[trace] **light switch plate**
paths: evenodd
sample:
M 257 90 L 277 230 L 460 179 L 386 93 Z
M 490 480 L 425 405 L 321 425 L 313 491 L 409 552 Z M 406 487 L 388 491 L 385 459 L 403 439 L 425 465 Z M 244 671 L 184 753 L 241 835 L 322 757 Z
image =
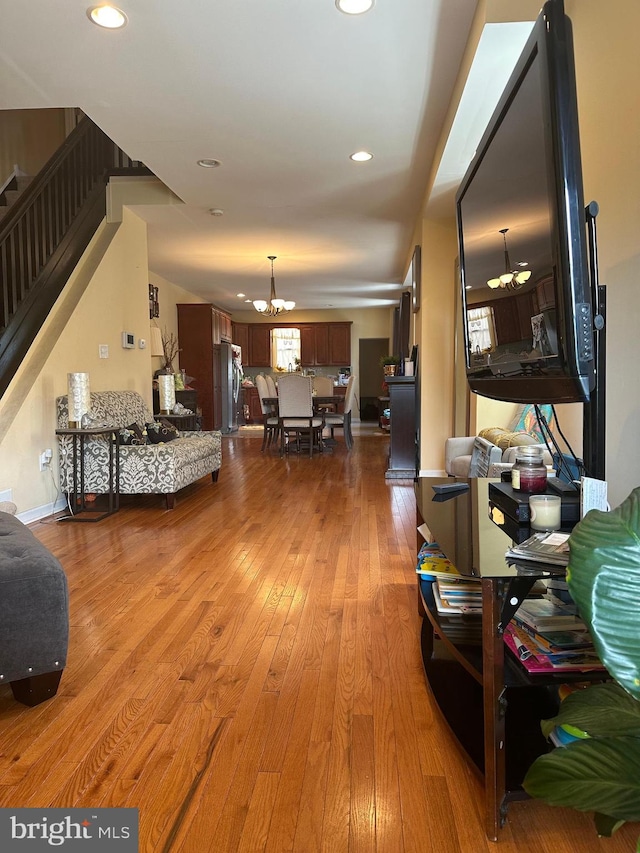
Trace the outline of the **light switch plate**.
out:
M 109 348 L 108 344 L 100 344 L 99 347 L 99 358 L 104 359 L 110 358 L 109 357 Z

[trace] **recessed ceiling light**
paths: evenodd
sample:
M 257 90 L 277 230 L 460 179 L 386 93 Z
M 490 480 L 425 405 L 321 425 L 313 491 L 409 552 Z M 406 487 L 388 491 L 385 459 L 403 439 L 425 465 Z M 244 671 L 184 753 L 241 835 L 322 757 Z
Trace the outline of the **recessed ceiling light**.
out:
M 371 160 L 373 158 L 373 154 L 367 151 L 358 151 L 350 155 L 350 159 L 357 162 L 363 162 Z
M 115 29 L 124 27 L 128 21 L 127 17 L 124 12 L 114 6 L 106 5 L 99 5 L 91 7 L 87 10 L 87 14 L 90 20 L 97 25 L 104 28 Z
M 214 208 L 209 210 L 210 215 L 218 217 L 223 215 L 224 211 L 218 208 Z
M 336 7 L 342 12 L 346 14 L 355 15 L 361 14 L 370 10 L 374 4 L 374 0 L 336 0 Z
M 252 302 L 252 300 L 250 299 L 244 299 L 245 303 L 247 303 L 251 304 Z
M 237 296 L 239 298 L 244 298 L 245 296 L 245 294 L 243 293 L 238 293 Z
M 197 160 L 197 165 L 198 165 L 204 168 L 215 168 L 221 165 L 220 161 L 214 159 L 205 158 Z

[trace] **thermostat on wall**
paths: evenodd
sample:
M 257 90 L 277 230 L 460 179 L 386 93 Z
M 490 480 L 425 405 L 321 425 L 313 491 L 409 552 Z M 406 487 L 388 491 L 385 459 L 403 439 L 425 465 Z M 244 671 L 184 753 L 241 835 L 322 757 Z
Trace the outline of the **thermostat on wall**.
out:
M 133 333 L 122 331 L 122 348 L 135 348 L 135 337 Z

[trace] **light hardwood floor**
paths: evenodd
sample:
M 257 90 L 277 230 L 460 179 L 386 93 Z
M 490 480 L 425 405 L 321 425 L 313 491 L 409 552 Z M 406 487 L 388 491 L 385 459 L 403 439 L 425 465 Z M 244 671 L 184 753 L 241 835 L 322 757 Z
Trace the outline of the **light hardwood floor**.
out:
M 242 851 L 353 853 L 363 851 L 471 853 L 500 849 L 501 853 L 620 853 L 634 849 L 634 829 L 626 827 L 612 840 L 598 840 L 588 816 L 530 801 L 513 804 L 497 849 L 483 832 L 482 787 L 454 743 L 429 696 L 421 665 L 415 577 L 415 511 L 412 482 L 383 480 L 388 438 L 362 435 L 348 454 L 341 439 L 332 455 L 283 459 L 260 451 L 260 434 L 223 439 L 223 464 L 217 485 L 205 479 L 180 494 L 175 511 L 165 512 L 161 498 L 124 498 L 121 512 L 96 524 L 40 522 L 32 530 L 61 559 L 70 583 L 71 627 L 69 659 L 57 697 L 31 710 L 14 702 L 8 687 L 0 687 L 0 806 L 134 806 L 140 808 L 141 850 L 231 853 Z

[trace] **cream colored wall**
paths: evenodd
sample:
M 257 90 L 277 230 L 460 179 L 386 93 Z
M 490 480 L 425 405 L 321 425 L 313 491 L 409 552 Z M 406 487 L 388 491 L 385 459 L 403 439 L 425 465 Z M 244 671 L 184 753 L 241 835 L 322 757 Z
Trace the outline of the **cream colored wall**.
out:
M 635 0 L 616 0 L 605 9 L 597 0 L 565 0 L 565 10 L 573 22 L 585 203 L 596 199 L 601 209 L 597 219 L 600 279 L 607 287 L 607 400 L 606 469 L 611 504 L 618 505 L 640 482 L 640 454 L 636 450 L 640 415 L 640 293 L 637 273 L 640 263 L 640 163 L 638 156 L 640 141 L 640 112 L 636 107 L 637 94 L 640 90 L 640 64 L 637 57 L 637 35 L 640 30 L 640 4 Z
M 151 272 L 149 272 L 149 282 L 158 288 L 159 316 L 153 321 L 163 332 L 172 333 L 178 338 L 177 304 L 194 303 L 202 303 L 206 301 L 200 298 L 167 280 Z M 162 367 L 162 360 L 158 357 L 152 357 L 152 371 L 154 372 Z M 179 355 L 178 360 L 174 365 L 176 369 L 179 365 Z
M 444 222 L 424 220 L 422 230 L 422 272 L 420 310 L 418 314 L 420 329 L 418 336 L 421 413 L 420 467 L 423 473 L 438 473 L 444 469 L 444 442 L 452 433 L 454 385 L 454 362 L 455 272 L 455 260 L 457 252 L 456 232 L 454 220 Z
M 57 484 L 57 447 L 55 433 L 55 398 L 67 392 L 67 372 L 89 372 L 91 391 L 123 389 L 138 390 L 151 405 L 151 370 L 149 349 L 139 349 L 139 339 L 149 339 L 148 289 L 146 224 L 131 212 L 125 211 L 123 221 L 98 265 L 69 320 L 51 345 L 39 372 L 29 380 L 32 384 L 26 398 L 0 440 L 0 490 L 10 489 L 22 520 L 40 517 L 50 509 L 58 494 L 49 471 L 39 472 L 39 453 L 50 447 L 54 454 L 53 473 Z M 135 349 L 123 349 L 121 342 L 122 330 L 133 332 L 137 341 Z M 91 254 L 88 250 L 66 288 L 73 289 L 75 279 L 81 277 Z M 43 341 L 47 342 L 47 325 L 56 323 L 54 311 L 41 331 L 34 349 Z M 99 359 L 98 344 L 108 344 L 109 359 Z M 27 378 L 19 373 L 13 382 L 26 382 Z M 15 390 L 10 386 L 6 395 L 9 400 Z
M 599 0 L 565 0 L 565 10 L 573 22 L 585 201 L 596 200 L 601 208 L 597 222 L 600 280 L 607 285 L 608 329 L 606 468 L 610 500 L 615 507 L 640 483 L 640 454 L 633 452 L 640 418 L 640 379 L 636 366 L 640 361 L 640 305 L 636 275 L 640 245 L 637 238 L 639 227 L 640 170 L 637 155 L 640 138 L 640 113 L 630 108 L 630 94 L 640 90 L 640 65 L 635 57 L 635 35 L 640 27 L 640 5 L 634 0 L 616 0 L 615 14 L 603 15 Z M 458 286 L 452 271 L 456 254 L 454 218 L 447 224 L 423 221 L 423 278 L 434 272 L 453 289 Z M 434 379 L 422 372 L 422 469 L 443 470 L 441 444 L 448 413 L 445 408 L 434 425 L 432 399 Z M 471 431 L 498 424 L 513 413 L 513 407 L 473 395 L 471 402 Z M 565 405 L 556 407 L 562 429 L 576 453 L 582 454 L 582 405 Z M 423 300 L 420 322 L 422 365 L 432 357 L 437 365 L 441 359 L 442 334 L 434 334 Z M 446 330 L 454 317 L 454 301 L 440 299 L 441 327 Z M 448 264 L 442 256 L 445 240 L 451 252 Z M 449 405 L 446 392 L 441 399 L 443 406 Z
M 27 175 L 35 176 L 65 139 L 65 111 L 61 109 L 33 109 L 29 110 L 0 110 L 0 184 L 1 186 L 17 164 Z

